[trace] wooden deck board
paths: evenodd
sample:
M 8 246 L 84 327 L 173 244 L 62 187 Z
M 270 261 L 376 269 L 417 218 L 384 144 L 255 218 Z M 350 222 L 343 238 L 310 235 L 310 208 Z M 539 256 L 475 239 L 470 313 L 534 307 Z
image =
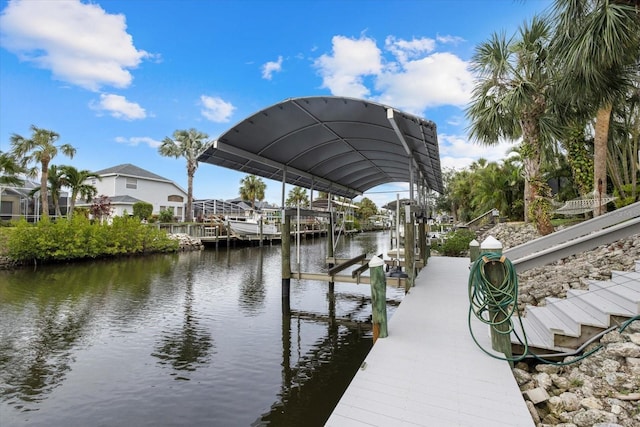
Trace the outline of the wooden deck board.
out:
M 329 427 L 368 426 L 488 426 L 533 427 L 534 424 L 507 362 L 490 357 L 477 347 L 470 335 L 467 324 L 468 306 L 468 260 L 462 258 L 432 257 L 416 279 L 416 286 L 409 291 L 389 322 L 389 336 L 377 341 L 326 423 Z M 477 339 L 487 350 L 491 348 L 488 328 L 475 319 L 472 326 Z

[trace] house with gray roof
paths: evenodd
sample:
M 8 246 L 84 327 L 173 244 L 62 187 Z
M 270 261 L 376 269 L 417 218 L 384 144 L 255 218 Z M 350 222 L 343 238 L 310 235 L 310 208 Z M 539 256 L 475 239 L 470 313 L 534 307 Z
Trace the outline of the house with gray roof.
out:
M 153 205 L 153 215 L 158 214 L 161 210 L 169 209 L 179 221 L 183 221 L 186 215 L 185 208 L 187 197 L 187 192 L 171 180 L 131 164 L 122 164 L 94 172 L 102 179 L 89 179 L 86 183 L 93 185 L 98 190 L 97 195 L 107 195 L 111 202 L 113 216 L 120 216 L 133 213 L 133 206 L 136 202 L 143 201 Z M 79 202 L 78 206 L 83 205 Z

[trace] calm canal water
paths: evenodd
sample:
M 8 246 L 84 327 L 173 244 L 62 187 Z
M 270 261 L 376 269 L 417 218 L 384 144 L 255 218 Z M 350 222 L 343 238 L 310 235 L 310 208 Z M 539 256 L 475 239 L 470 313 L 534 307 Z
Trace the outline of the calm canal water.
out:
M 365 320 L 370 314 L 370 286 L 336 283 L 334 298 L 330 298 L 326 282 L 291 280 L 291 316 L 281 315 L 280 245 L 274 246 L 213 250 L 112 261 L 50 266 L 0 273 L 0 426 L 83 426 L 322 426 L 372 346 L 371 330 L 348 320 Z M 388 250 L 387 233 L 365 233 L 341 240 L 335 256 L 347 257 L 366 252 L 368 256 Z M 326 239 L 301 242 L 301 270 L 311 272 L 325 271 Z M 387 287 L 390 315 L 405 293 L 400 289 Z M 292 243 L 292 270 L 296 264 L 295 247 Z

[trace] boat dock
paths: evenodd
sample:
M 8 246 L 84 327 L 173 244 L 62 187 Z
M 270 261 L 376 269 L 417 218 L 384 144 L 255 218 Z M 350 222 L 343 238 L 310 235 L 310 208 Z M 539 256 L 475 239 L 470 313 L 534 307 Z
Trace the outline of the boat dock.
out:
M 507 362 L 496 359 L 483 352 L 473 341 L 468 328 L 468 296 L 469 260 L 464 258 L 431 257 L 416 279 L 415 284 L 388 322 L 389 336 L 377 340 L 325 425 L 329 427 L 392 426 L 467 426 L 533 427 L 534 423 Z M 488 328 L 473 316 L 471 324 L 475 335 L 481 345 L 491 352 L 491 341 Z

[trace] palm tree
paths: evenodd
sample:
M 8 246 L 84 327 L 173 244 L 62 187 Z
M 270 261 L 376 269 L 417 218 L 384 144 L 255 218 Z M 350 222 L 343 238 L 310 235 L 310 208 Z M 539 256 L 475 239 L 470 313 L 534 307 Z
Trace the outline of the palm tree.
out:
M 593 189 L 598 192 L 606 192 L 607 182 L 607 151 L 610 123 L 613 107 L 616 101 L 622 98 L 633 85 L 634 78 L 638 75 L 638 59 L 640 55 L 640 17 L 637 0 L 554 0 L 553 16 L 556 29 L 553 45 L 553 55 L 565 70 L 564 78 L 560 80 L 562 87 L 562 93 L 571 98 L 572 104 L 580 111 L 594 113 L 596 118 L 594 142 Z M 604 206 L 594 209 L 594 216 L 599 215 L 605 211 Z
M 262 179 L 254 175 L 248 175 L 240 181 L 241 186 L 239 192 L 242 199 L 246 201 L 251 201 L 252 210 L 255 212 L 255 202 L 256 200 L 260 201 L 264 200 L 265 194 L 266 184 L 262 180 Z
M 624 102 L 615 104 L 612 113 L 611 129 L 607 155 L 607 161 L 609 177 L 614 189 L 614 194 L 617 198 L 614 202 L 617 208 L 633 203 L 639 199 L 638 187 L 640 180 L 639 160 L 638 155 L 640 151 L 640 77 L 637 89 L 623 100 Z
M 55 215 L 58 218 L 62 216 L 59 203 L 61 194 L 61 190 L 65 183 L 62 171 L 55 165 L 50 165 L 48 173 L 48 190 L 51 195 L 52 200 L 54 205 Z M 31 197 L 32 196 L 41 191 L 40 188 L 35 188 L 29 193 Z
M 307 190 L 301 187 L 296 186 L 291 189 L 288 195 L 286 202 L 286 206 L 293 207 L 300 205 L 302 207 L 308 207 L 309 203 L 309 199 L 307 194 Z
M 476 171 L 474 175 L 472 196 L 472 200 L 478 211 L 483 213 L 492 209 L 497 209 L 504 215 L 509 209 L 507 197 L 507 177 L 496 162 L 490 162 L 484 167 Z
M 87 180 L 94 178 L 101 180 L 101 177 L 97 174 L 88 170 L 79 170 L 72 166 L 61 166 L 60 169 L 65 186 L 69 187 L 71 190 L 67 215 L 68 219 L 72 217 L 75 206 L 76 199 L 80 196 L 88 203 L 97 195 L 97 188 L 90 184 L 86 183 Z
M 40 185 L 42 217 L 48 217 L 48 193 L 47 189 L 49 164 L 59 151 L 71 158 L 75 155 L 76 149 L 67 143 L 56 147 L 56 143 L 59 138 L 59 134 L 49 130 L 39 128 L 34 125 L 31 125 L 32 137 L 29 139 L 17 134 L 13 134 L 10 139 L 12 146 L 12 154 L 25 166 L 29 163 L 39 163 L 41 175 Z
M 188 178 L 187 195 L 187 202 L 185 219 L 188 222 L 192 221 L 193 185 L 193 178 L 199 164 L 197 158 L 199 154 L 205 146 L 208 135 L 192 128 L 188 130 L 176 130 L 173 135 L 173 139 L 165 137 L 159 148 L 159 152 L 162 156 L 173 157 L 177 158 L 181 156 L 187 160 L 187 174 Z
M 15 186 L 23 184 L 23 180 L 16 176 L 19 174 L 25 173 L 25 169 L 17 162 L 15 158 L 8 153 L 0 152 L 0 185 L 8 185 Z
M 467 169 L 455 172 L 447 179 L 447 183 L 446 187 L 448 196 L 449 194 L 450 209 L 455 222 L 470 220 L 473 216 L 473 209 L 471 203 L 470 197 L 472 185 L 472 174 Z
M 548 93 L 552 80 L 552 71 L 548 66 L 548 45 L 550 32 L 547 22 L 535 16 L 530 24 L 524 24 L 519 30 L 519 38 L 507 40 L 504 34 L 499 35 L 494 33 L 489 41 L 480 44 L 476 49 L 472 59 L 472 68 L 478 77 L 470 104 L 467 108 L 466 113 L 471 123 L 469 130 L 471 137 L 487 145 L 497 144 L 501 139 L 522 139 L 521 148 L 524 162 L 525 180 L 525 219 L 533 219 L 540 234 L 544 235 L 553 231 L 550 219 L 550 203 L 546 198 L 547 188 L 540 175 L 541 160 L 544 145 L 550 143 L 555 135 L 561 133 L 554 126 L 548 111 Z

